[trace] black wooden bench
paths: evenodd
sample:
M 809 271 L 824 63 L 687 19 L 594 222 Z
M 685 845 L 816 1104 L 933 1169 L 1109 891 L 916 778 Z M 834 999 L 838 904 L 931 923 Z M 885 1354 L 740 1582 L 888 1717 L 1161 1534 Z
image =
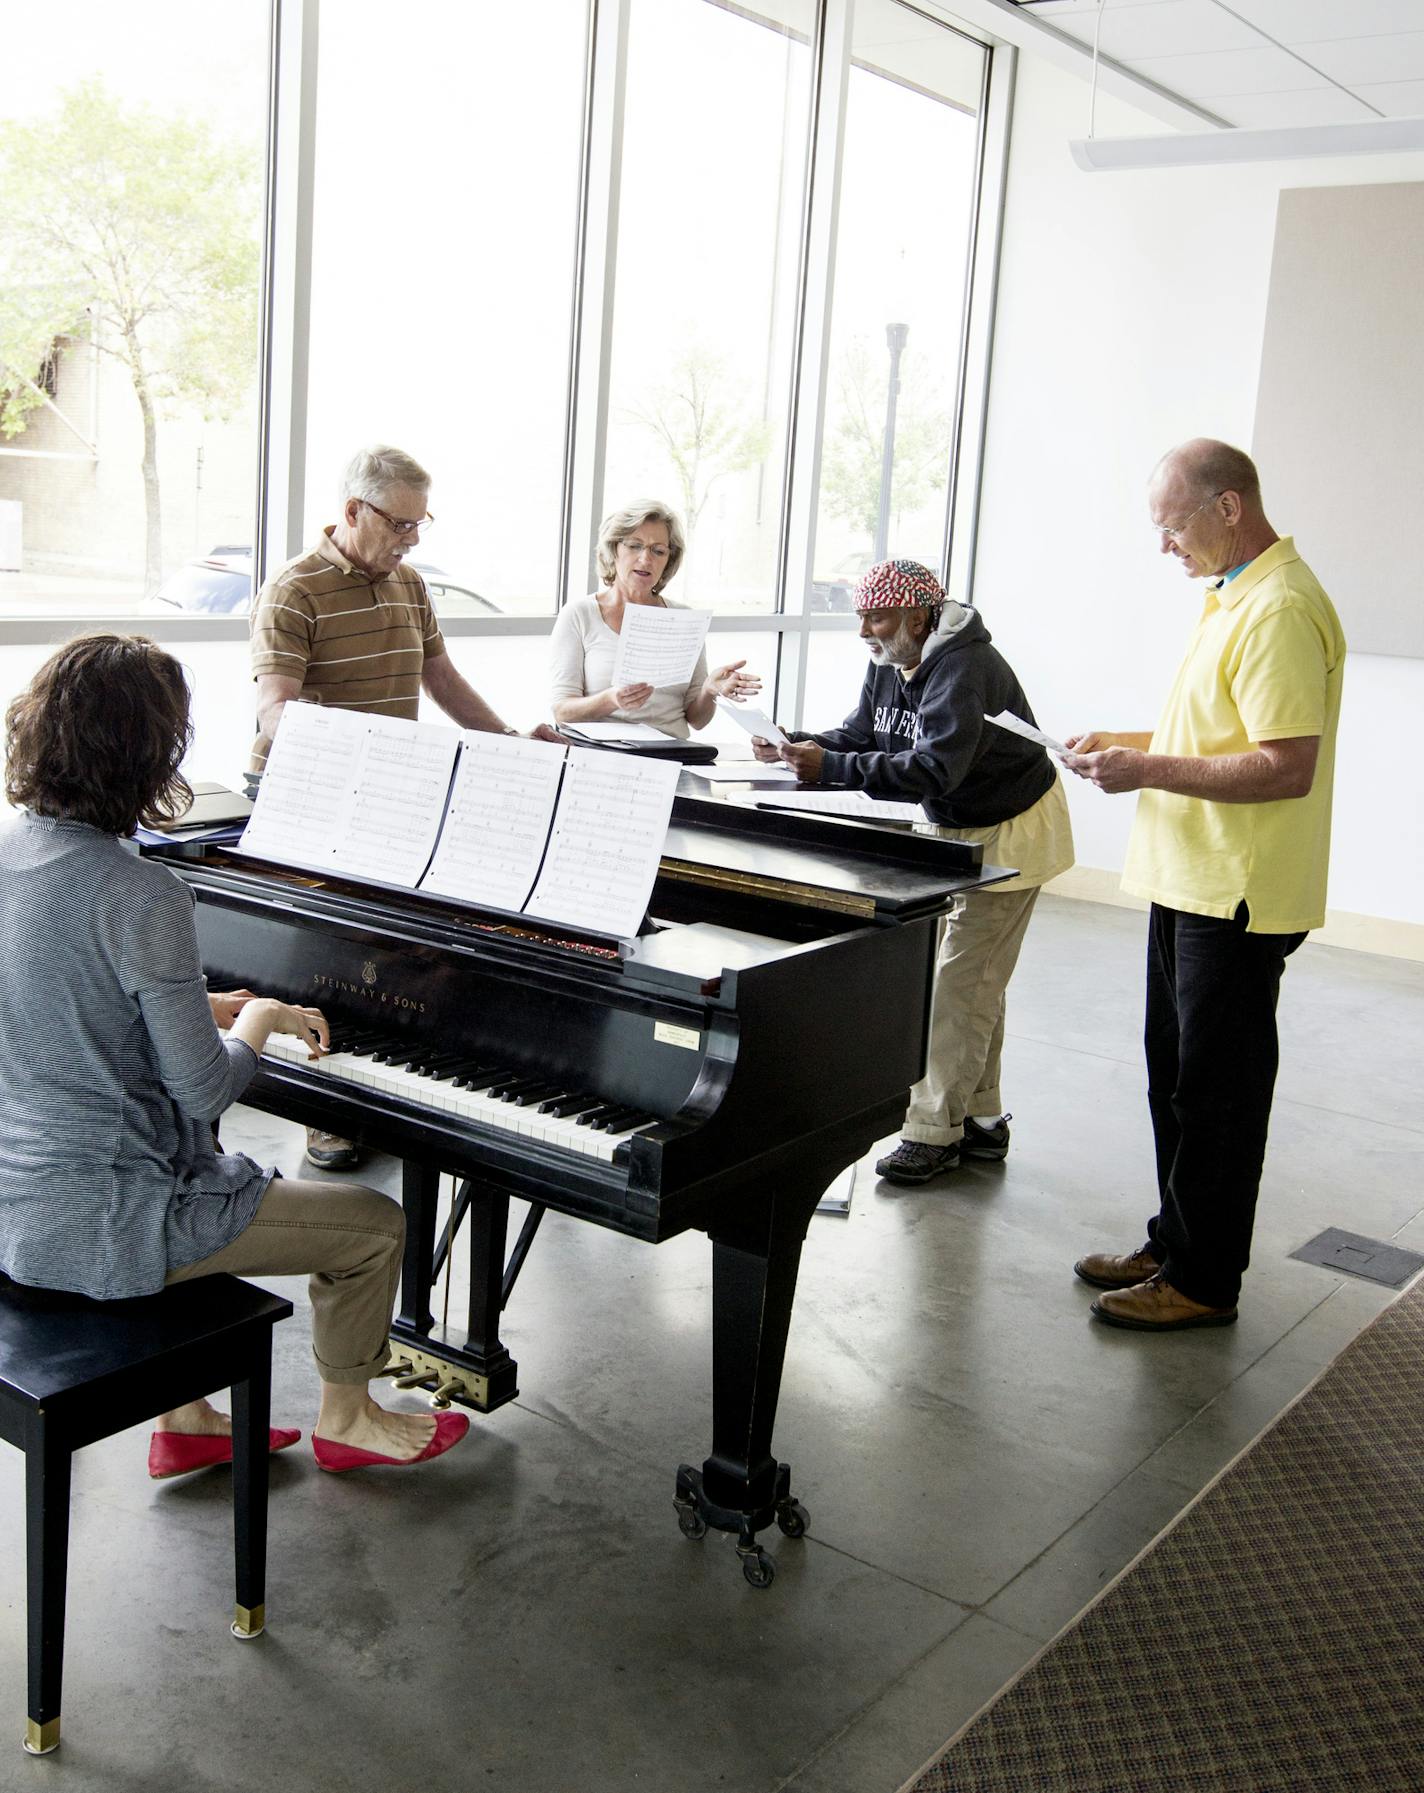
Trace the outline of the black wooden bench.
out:
M 232 1389 L 236 1607 L 232 1635 L 246 1640 L 263 1632 L 272 1326 L 292 1313 L 292 1303 L 230 1276 L 218 1275 L 172 1286 L 151 1297 L 107 1303 L 15 1285 L 0 1275 L 0 1437 L 26 1452 L 28 1720 L 24 1746 L 31 1754 L 46 1754 L 59 1744 L 72 1451 L 224 1388 Z

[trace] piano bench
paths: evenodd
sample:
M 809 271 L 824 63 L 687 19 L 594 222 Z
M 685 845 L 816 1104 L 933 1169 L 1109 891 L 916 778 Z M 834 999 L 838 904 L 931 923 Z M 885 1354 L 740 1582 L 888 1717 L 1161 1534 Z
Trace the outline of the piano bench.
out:
M 0 1275 L 0 1437 L 25 1452 L 27 1559 L 28 1716 L 24 1748 L 31 1754 L 48 1754 L 59 1742 L 72 1452 L 220 1389 L 232 1388 L 236 1614 L 230 1630 L 239 1638 L 255 1637 L 263 1631 L 272 1327 L 293 1312 L 290 1302 L 228 1275 L 215 1275 L 175 1285 L 147 1298 L 106 1302 L 18 1285 Z

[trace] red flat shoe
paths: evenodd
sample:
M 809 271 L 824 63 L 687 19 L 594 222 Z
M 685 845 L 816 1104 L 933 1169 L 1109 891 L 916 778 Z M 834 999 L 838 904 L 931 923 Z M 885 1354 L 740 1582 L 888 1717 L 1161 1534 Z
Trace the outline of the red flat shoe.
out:
M 333 1473 L 339 1473 L 359 1468 L 380 1466 L 407 1467 L 428 1461 L 443 1454 L 464 1437 L 469 1427 L 469 1416 L 463 1412 L 448 1410 L 437 1415 L 435 1435 L 420 1454 L 407 1459 L 393 1457 L 330 1441 L 313 1434 L 312 1442 L 315 1458 L 320 1468 Z
M 152 1479 L 165 1479 L 218 1465 L 231 1463 L 233 1454 L 231 1435 L 211 1434 L 183 1434 L 158 1430 L 151 1435 L 147 1470 Z M 274 1454 L 297 1443 L 301 1437 L 301 1430 L 272 1427 L 269 1431 L 269 1452 Z

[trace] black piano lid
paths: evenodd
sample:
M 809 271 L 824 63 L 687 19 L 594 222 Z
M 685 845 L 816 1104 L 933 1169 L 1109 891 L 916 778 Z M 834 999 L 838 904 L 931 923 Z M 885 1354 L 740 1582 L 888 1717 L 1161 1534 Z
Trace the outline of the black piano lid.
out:
M 1013 870 L 983 864 L 981 846 L 904 828 L 793 811 L 753 809 L 724 799 L 680 794 L 674 800 L 672 821 L 664 850 L 662 875 L 709 882 L 729 876 L 755 881 L 773 901 L 779 886 L 802 893 L 823 892 L 829 907 L 868 919 L 901 921 L 946 907 L 948 896 L 1011 878 Z

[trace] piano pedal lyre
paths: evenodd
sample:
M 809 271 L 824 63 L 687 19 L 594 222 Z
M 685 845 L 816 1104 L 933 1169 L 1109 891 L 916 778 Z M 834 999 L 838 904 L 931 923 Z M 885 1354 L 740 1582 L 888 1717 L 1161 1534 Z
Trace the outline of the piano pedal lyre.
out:
M 443 1358 L 417 1350 L 403 1342 L 379 1375 L 391 1378 L 396 1389 L 419 1389 L 428 1393 L 431 1405 L 438 1410 L 449 1409 L 455 1401 L 487 1412 L 489 1408 L 489 1378 L 458 1367 Z

